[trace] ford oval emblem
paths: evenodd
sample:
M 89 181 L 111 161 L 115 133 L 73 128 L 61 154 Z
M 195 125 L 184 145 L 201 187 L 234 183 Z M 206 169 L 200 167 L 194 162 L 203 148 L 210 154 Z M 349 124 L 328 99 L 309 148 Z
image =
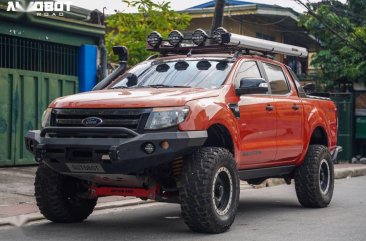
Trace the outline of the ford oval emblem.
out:
M 101 118 L 95 117 L 88 117 L 84 119 L 80 122 L 85 126 L 88 127 L 95 127 L 100 125 L 104 122 L 103 121 Z

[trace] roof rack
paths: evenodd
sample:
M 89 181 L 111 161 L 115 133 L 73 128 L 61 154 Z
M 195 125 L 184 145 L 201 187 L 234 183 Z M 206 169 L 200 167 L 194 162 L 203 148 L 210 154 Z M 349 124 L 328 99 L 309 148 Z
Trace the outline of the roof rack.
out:
M 251 54 L 255 51 L 255 54 L 262 53 L 263 56 L 267 57 L 271 54 L 281 54 L 300 57 L 307 57 L 308 53 L 306 48 L 276 42 L 247 36 L 230 33 L 224 28 L 220 27 L 213 32 L 211 37 L 208 36 L 204 30 L 200 29 L 194 31 L 191 38 L 185 38 L 183 34 L 176 30 L 171 32 L 165 41 L 158 32 L 151 33 L 147 38 L 147 50 L 159 52 L 163 55 L 166 55 L 170 53 L 178 54 L 199 53 L 237 53 L 241 52 L 245 54 Z

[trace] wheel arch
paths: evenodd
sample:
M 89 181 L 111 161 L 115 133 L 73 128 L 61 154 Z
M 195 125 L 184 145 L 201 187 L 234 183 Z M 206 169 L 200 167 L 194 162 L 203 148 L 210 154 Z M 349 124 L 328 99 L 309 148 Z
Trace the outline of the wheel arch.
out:
M 207 128 L 208 137 L 205 143 L 204 142 L 204 146 L 208 146 L 221 147 L 228 149 L 234 156 L 235 154 L 235 150 L 234 141 L 229 130 L 225 125 L 217 123 L 216 123 L 211 125 L 211 126 Z
M 301 156 L 296 163 L 297 166 L 301 165 L 305 159 L 307 153 L 310 145 L 323 145 L 327 147 L 328 148 L 330 147 L 329 138 L 329 136 L 324 126 L 320 125 L 316 125 L 309 134 L 310 133 L 308 140 L 304 144 L 304 150 Z
M 329 148 L 329 140 L 328 135 L 325 129 L 321 126 L 317 126 L 312 132 L 312 133 L 309 140 L 308 145 L 323 145 Z

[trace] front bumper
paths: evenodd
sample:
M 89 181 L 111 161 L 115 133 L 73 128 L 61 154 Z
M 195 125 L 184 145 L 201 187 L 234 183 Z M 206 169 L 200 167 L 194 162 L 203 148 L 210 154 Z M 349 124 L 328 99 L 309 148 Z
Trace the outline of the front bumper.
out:
M 98 127 L 94 128 L 62 127 L 49 127 L 41 131 L 37 130 L 30 131 L 26 134 L 25 139 L 26 146 L 29 151 L 33 153 L 38 162 L 42 161 L 56 171 L 62 173 L 66 173 L 84 172 L 91 173 L 124 174 L 137 172 L 153 166 L 169 162 L 180 156 L 188 154 L 198 147 L 203 145 L 207 137 L 207 131 L 193 131 L 171 132 L 152 133 L 140 134 L 129 129 L 125 128 Z M 71 168 L 72 164 L 79 164 L 87 167 L 90 164 L 97 164 L 98 168 L 78 170 Z M 143 146 L 148 143 L 155 145 L 155 150 L 152 154 L 148 154 L 144 151 Z M 169 148 L 164 149 L 161 144 L 164 140 L 169 143 Z M 109 133 L 109 134 L 119 137 L 100 137 Z M 62 134 L 57 137 L 57 134 Z

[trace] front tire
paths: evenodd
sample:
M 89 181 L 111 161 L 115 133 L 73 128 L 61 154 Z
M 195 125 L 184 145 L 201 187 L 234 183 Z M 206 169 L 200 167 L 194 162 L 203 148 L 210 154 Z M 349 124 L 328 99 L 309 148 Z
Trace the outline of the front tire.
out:
M 318 208 L 322 208 L 328 206 L 332 198 L 334 186 L 334 166 L 331 157 L 330 153 L 327 147 L 322 145 L 310 145 L 307 154 L 303 163 L 295 172 L 295 183 L 296 193 L 299 201 L 301 205 L 305 207 Z
M 210 233 L 221 233 L 227 231 L 234 221 L 239 201 L 240 188 L 236 165 L 232 155 L 229 151 L 223 148 L 211 147 L 205 147 L 195 151 L 192 155 L 188 157 L 185 161 L 179 185 L 179 194 L 181 205 L 182 216 L 185 222 L 192 231 Z
M 35 184 L 35 193 L 36 201 L 41 213 L 49 220 L 58 223 L 69 223 L 80 222 L 87 218 L 92 213 L 98 199 L 91 199 L 81 198 L 80 194 L 88 189 L 84 186 L 82 181 L 71 177 L 62 175 L 52 170 L 41 162 L 36 173 Z

